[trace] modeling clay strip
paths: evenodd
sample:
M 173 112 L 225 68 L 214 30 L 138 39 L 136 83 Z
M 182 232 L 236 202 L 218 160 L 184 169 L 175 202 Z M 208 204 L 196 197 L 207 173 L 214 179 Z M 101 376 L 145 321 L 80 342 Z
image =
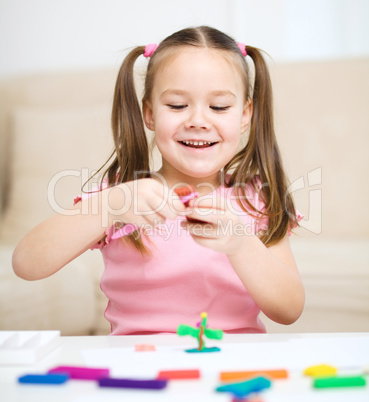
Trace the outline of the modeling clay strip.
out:
M 287 370 L 283 369 L 279 369 L 277 370 L 267 370 L 247 371 L 243 371 L 221 372 L 220 375 L 220 380 L 224 382 L 233 381 L 239 381 L 258 376 L 263 376 L 267 377 L 271 379 L 284 379 L 288 378 L 288 374 Z
M 257 377 L 246 382 L 235 383 L 229 384 L 217 387 L 215 391 L 222 392 L 228 392 L 232 393 L 235 397 L 244 397 L 250 394 L 255 392 L 259 392 L 270 387 L 271 385 L 271 381 L 264 377 Z
M 174 191 L 180 198 L 181 202 L 187 206 L 190 200 L 194 199 L 198 197 L 198 194 L 192 186 L 182 186 L 184 187 L 179 187 L 174 190 Z
M 337 373 L 337 368 L 333 366 L 322 364 L 323 365 L 312 366 L 305 369 L 303 373 L 307 376 L 316 377 L 324 377 L 335 376 Z
M 110 369 L 98 368 L 92 368 L 73 366 L 58 366 L 48 371 L 48 373 L 63 373 L 68 375 L 71 379 L 90 380 L 97 380 L 101 378 L 108 377 L 110 373 Z
M 366 386 L 366 379 L 362 376 L 338 376 L 336 377 L 316 378 L 313 384 L 315 388 L 326 388 L 341 387 Z
M 18 382 L 24 384 L 41 384 L 48 385 L 46 384 L 55 385 L 59 385 L 65 383 L 69 378 L 69 376 L 65 374 L 27 374 L 29 375 L 25 375 L 18 378 Z
M 166 371 L 160 371 L 157 378 L 160 379 L 172 380 L 175 379 L 196 379 L 200 378 L 200 371 L 198 370 L 170 370 Z
M 109 378 L 101 378 L 99 381 L 99 386 L 102 387 L 125 388 L 142 389 L 161 390 L 167 386 L 167 380 L 145 380 L 131 379 Z
M 147 344 L 138 344 L 136 345 L 135 346 L 135 351 L 156 351 L 156 349 L 155 345 Z
M 189 194 L 181 196 L 180 195 L 180 199 L 183 204 L 187 204 L 189 201 L 198 197 L 198 193 L 196 192 L 194 192 Z

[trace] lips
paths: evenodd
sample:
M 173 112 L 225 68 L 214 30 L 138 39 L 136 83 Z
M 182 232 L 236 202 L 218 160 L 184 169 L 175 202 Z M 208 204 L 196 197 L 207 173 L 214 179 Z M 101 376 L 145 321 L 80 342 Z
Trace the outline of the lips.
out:
M 217 143 L 217 142 L 206 141 L 196 140 L 186 140 L 182 141 L 178 141 L 185 146 L 192 148 L 196 148 L 198 149 L 203 148 L 207 148 L 211 147 Z

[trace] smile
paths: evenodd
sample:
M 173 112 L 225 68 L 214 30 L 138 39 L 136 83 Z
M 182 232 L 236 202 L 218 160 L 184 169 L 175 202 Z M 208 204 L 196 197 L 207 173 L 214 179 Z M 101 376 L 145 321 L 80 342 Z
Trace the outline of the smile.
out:
M 188 147 L 195 148 L 205 148 L 210 147 L 216 144 L 218 142 L 202 141 L 195 141 L 189 140 L 191 141 L 178 141 L 182 144 Z

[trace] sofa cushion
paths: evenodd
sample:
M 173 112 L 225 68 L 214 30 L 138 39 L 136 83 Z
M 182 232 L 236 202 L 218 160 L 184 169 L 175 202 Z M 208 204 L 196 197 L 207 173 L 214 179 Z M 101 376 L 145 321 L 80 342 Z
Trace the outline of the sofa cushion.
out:
M 54 275 L 41 281 L 25 281 L 15 276 L 11 266 L 13 247 L 0 246 L 0 330 L 60 330 L 62 335 L 84 335 L 94 333 L 96 329 L 96 322 L 100 322 L 104 317 L 95 317 L 98 309 L 96 295 L 97 287 L 93 272 L 97 268 L 88 263 L 85 254 L 76 259 Z M 102 327 L 108 324 L 100 323 L 100 333 Z M 95 258 L 99 256 L 95 253 Z
M 98 169 L 107 159 L 113 148 L 110 130 L 109 117 L 110 111 L 107 105 L 84 108 L 56 109 L 28 108 L 17 108 L 12 115 L 13 131 L 11 154 L 10 181 L 10 191 L 8 205 L 2 226 L 1 243 L 15 244 L 31 228 L 56 212 L 61 212 L 72 205 L 73 197 L 81 192 L 81 187 L 94 170 Z
M 291 236 L 291 245 L 305 289 L 306 299 L 304 312 L 297 322 L 289 326 L 281 326 L 264 317 L 263 321 L 266 325 L 268 332 L 369 332 L 369 240 L 364 238 L 348 240 L 338 239 L 304 239 L 297 236 Z
M 299 209 L 312 224 L 320 229 L 312 231 L 304 230 L 304 237 L 315 238 L 317 234 L 327 237 L 341 236 L 346 238 L 369 237 L 369 210 L 366 205 L 369 195 L 368 179 L 364 176 L 369 170 L 368 146 L 369 120 L 368 116 L 369 94 L 369 57 L 361 59 L 354 59 L 278 64 L 271 67 L 275 103 L 276 131 L 283 158 L 284 164 L 291 182 L 297 184 L 297 180 L 304 179 L 304 185 L 293 194 Z M 320 183 L 309 178 L 309 174 L 320 169 L 321 178 Z M 312 208 L 312 197 L 321 197 L 321 205 Z M 320 196 L 318 190 L 322 191 Z

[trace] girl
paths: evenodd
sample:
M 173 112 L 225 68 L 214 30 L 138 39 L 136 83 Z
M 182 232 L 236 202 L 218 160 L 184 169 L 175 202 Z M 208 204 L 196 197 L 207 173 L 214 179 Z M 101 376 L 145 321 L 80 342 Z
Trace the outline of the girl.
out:
M 34 280 L 50 276 L 89 248 L 100 248 L 104 256 L 105 268 L 100 285 L 109 300 L 105 315 L 111 324 L 111 333 L 115 335 L 166 332 L 175 332 L 179 323 L 194 322 L 202 311 L 208 311 L 212 327 L 218 327 L 228 332 L 265 332 L 265 328 L 258 317 L 260 310 L 277 323 L 292 324 L 301 314 L 304 303 L 304 291 L 290 247 L 288 235 L 301 217 L 295 210 L 287 185 L 273 127 L 271 82 L 266 64 L 259 50 L 236 42 L 226 34 L 209 27 L 183 29 L 156 45 L 140 46 L 129 52 L 121 67 L 116 83 L 112 113 L 112 127 L 115 144 L 113 159 L 104 176 L 98 191 L 76 198 L 74 207 L 69 216 L 57 215 L 37 226 L 21 240 L 13 254 L 14 273 L 25 279 Z M 143 54 L 149 57 L 141 112 L 134 85 L 134 62 Z M 162 166 L 158 172 L 150 172 L 149 152 L 144 125 L 155 133 L 156 144 L 162 156 Z M 173 190 L 185 184 L 197 190 L 198 198 L 184 204 Z M 255 69 L 255 80 L 251 81 L 246 55 L 252 59 Z M 250 133 L 245 147 L 240 147 L 241 138 L 248 128 Z

